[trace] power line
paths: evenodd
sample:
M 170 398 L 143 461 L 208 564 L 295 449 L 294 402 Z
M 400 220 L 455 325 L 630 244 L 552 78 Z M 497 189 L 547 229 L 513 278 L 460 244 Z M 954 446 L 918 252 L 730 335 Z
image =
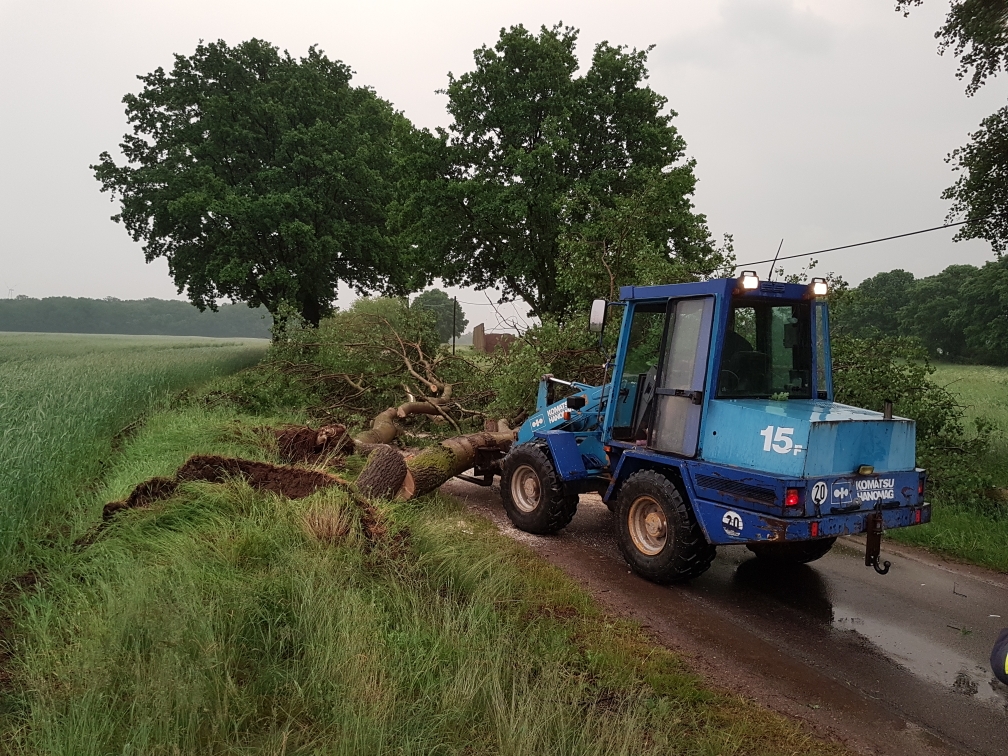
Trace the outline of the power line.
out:
M 830 248 L 810 252 L 775 258 L 780 261 L 810 256 L 882 242 L 945 229 L 962 225 L 970 221 L 960 221 L 939 226 L 891 236 Z M 770 259 L 737 264 L 736 269 L 741 267 L 760 264 L 774 261 Z

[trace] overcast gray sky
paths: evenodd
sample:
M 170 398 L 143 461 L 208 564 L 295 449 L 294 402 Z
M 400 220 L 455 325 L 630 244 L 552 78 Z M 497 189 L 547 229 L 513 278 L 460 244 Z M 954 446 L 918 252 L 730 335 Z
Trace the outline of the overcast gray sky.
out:
M 938 57 L 934 37 L 949 3 L 930 0 L 906 18 L 893 11 L 894 0 L 557 1 L 553 0 L 368 2 L 177 0 L 170 2 L 0 0 L 0 294 L 178 298 L 163 259 L 147 266 L 140 249 L 109 216 L 115 211 L 88 169 L 103 149 L 114 151 L 126 127 L 121 97 L 139 88 L 135 76 L 172 63 L 172 53 L 190 54 L 199 40 L 225 39 L 231 45 L 255 35 L 300 56 L 314 43 L 355 70 L 355 83 L 370 85 L 420 126 L 448 125 L 444 97 L 434 92 L 445 86 L 447 73 L 470 70 L 474 48 L 495 42 L 501 27 L 521 23 L 533 29 L 561 21 L 581 29 L 579 54 L 585 62 L 599 40 L 641 48 L 653 44 L 650 85 L 668 98 L 700 179 L 695 202 L 716 235 L 733 233 L 739 262 L 772 257 L 783 237 L 783 256 L 942 224 L 948 208 L 939 195 L 954 179 L 944 156 L 965 142 L 982 118 L 1005 103 L 1008 75 L 991 81 L 974 98 L 966 98 L 951 55 Z M 953 243 L 951 230 L 820 257 L 819 271 L 835 270 L 854 284 L 882 270 L 903 267 L 921 277 L 955 263 L 981 264 L 992 257 L 986 242 Z M 470 321 L 493 320 L 490 308 L 465 306 Z M 467 290 L 458 299 L 477 303 L 483 296 Z

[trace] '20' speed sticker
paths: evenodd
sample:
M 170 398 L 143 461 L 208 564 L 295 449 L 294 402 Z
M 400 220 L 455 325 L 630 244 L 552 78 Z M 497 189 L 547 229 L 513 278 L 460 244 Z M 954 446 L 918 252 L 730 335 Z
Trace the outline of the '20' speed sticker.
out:
M 829 487 L 825 481 L 818 481 L 813 485 L 811 492 L 811 498 L 814 504 L 818 506 L 824 503 L 828 497 Z
M 732 537 L 740 537 L 743 527 L 743 521 L 740 515 L 733 511 L 729 510 L 724 515 L 722 519 L 723 528 L 726 534 Z

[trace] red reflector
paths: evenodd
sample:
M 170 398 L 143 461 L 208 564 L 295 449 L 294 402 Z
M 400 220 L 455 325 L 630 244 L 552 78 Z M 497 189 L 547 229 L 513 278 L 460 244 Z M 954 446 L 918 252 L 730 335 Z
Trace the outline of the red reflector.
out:
M 918 489 L 918 493 L 919 495 L 923 495 L 924 491 L 924 482 L 922 478 L 919 482 Z
M 815 538 L 818 536 L 819 524 L 816 520 L 811 523 L 811 537 Z
M 920 509 L 915 510 L 915 524 L 919 524 L 921 523 L 921 519 L 922 513 Z
M 793 507 L 799 505 L 799 495 L 797 489 L 787 489 L 785 497 L 785 507 Z

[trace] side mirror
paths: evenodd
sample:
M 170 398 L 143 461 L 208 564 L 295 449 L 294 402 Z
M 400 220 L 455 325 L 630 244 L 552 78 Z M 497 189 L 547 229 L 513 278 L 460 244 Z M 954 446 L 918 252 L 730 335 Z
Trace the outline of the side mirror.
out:
M 605 319 L 607 308 L 607 302 L 603 299 L 597 299 L 592 302 L 589 320 L 589 331 L 592 333 L 600 333 L 604 330 Z

